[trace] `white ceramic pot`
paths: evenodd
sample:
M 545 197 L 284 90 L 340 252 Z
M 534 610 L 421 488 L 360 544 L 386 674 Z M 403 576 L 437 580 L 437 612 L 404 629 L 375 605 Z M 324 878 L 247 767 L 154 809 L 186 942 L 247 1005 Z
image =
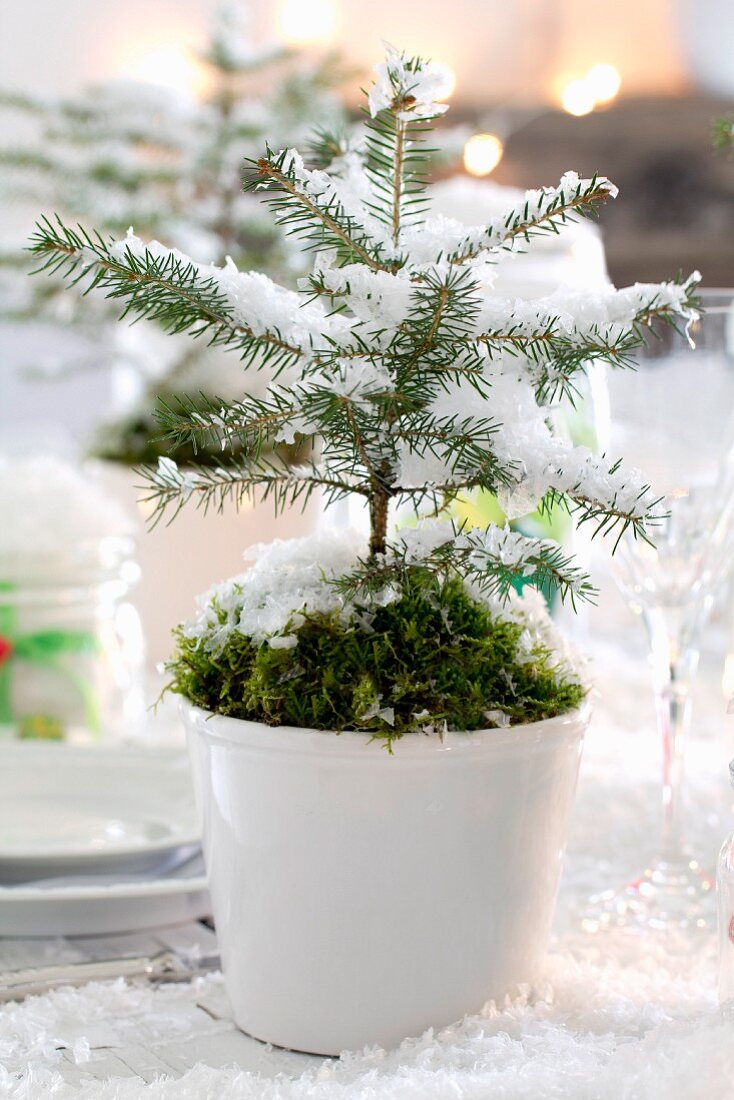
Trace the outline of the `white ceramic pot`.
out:
M 256 1038 L 295 1050 L 331 1055 L 373 1043 L 389 1048 L 429 1027 L 445 1026 L 524 982 L 534 982 L 540 976 L 551 925 L 588 708 L 528 726 L 433 737 L 409 734 L 395 745 L 393 755 L 364 735 L 267 726 L 214 715 L 183 703 L 202 806 L 205 852 L 214 915 L 226 982 L 237 1025 Z
M 170 524 L 163 521 L 150 530 L 150 506 L 141 500 L 141 475 L 121 464 L 106 462 L 99 464 L 103 480 L 125 505 L 139 516 L 138 558 L 141 568 L 141 579 L 135 593 L 135 601 L 142 619 L 148 657 L 152 665 L 165 660 L 172 654 L 172 629 L 194 614 L 196 596 L 210 588 L 212 584 L 242 572 L 245 568 L 242 552 L 255 543 L 306 535 L 315 530 L 322 504 L 314 494 L 304 513 L 296 506 L 276 518 L 271 500 L 263 502 L 244 500 L 238 509 L 229 501 L 222 512 L 212 509 L 205 513 L 191 505 L 184 507 Z

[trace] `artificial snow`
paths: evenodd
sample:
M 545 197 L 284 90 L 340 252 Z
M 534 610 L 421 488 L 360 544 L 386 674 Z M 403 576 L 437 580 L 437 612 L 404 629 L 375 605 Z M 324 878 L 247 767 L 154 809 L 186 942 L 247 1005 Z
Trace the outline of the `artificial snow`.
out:
M 228 257 L 224 266 L 196 263 L 179 250 L 167 248 L 158 241 L 143 242 L 130 228 L 125 238 L 113 243 L 110 249 L 112 256 L 125 263 L 129 257 L 141 262 L 148 256 L 165 264 L 171 262 L 179 264 L 183 270 L 191 269 L 202 283 L 212 283 L 226 301 L 234 322 L 247 328 L 257 336 L 272 334 L 301 350 L 308 351 L 316 347 L 323 347 L 326 334 L 335 339 L 343 336 L 349 327 L 346 319 L 339 317 L 328 318 L 321 302 L 305 302 L 302 296 L 277 284 L 267 276 L 258 272 L 240 272 L 232 259 Z
M 257 644 L 267 641 L 273 648 L 290 648 L 297 643 L 296 629 L 304 622 L 304 615 L 346 610 L 344 601 L 331 582 L 349 571 L 366 549 L 363 538 L 354 532 L 340 530 L 320 533 L 308 537 L 255 545 L 246 551 L 245 558 L 253 564 L 242 574 L 216 585 L 197 599 L 198 615 L 183 628 L 187 637 L 201 640 L 208 651 L 219 652 L 231 633 L 236 631 L 249 637 Z
M 411 297 L 415 288 L 407 274 L 374 271 L 362 264 L 353 264 L 336 267 L 326 261 L 332 258 L 321 256 L 315 274 L 329 291 L 336 295 L 348 293 L 353 312 L 359 321 L 380 326 L 387 325 L 395 329 L 408 317 L 411 307 Z
M 335 176 L 323 170 L 307 168 L 300 153 L 296 149 L 290 148 L 277 155 L 283 157 L 283 171 L 293 173 L 306 196 L 318 200 L 321 205 L 338 205 L 347 217 L 354 219 L 357 225 L 368 231 L 373 240 L 380 243 L 389 255 L 393 252 L 386 228 L 379 219 L 372 214 L 367 205 L 373 199 L 367 178 L 360 160 L 356 157 L 342 157 L 339 176 Z
M 243 634 L 257 644 L 267 643 L 273 648 L 294 648 L 298 643 L 297 632 L 306 615 L 339 613 L 342 621 L 369 633 L 371 626 L 370 606 L 382 606 L 400 598 L 400 590 L 391 585 L 371 597 L 361 596 L 358 602 L 347 601 L 332 583 L 350 572 L 368 552 L 365 536 L 351 529 L 321 531 L 314 535 L 252 546 L 243 556 L 252 565 L 243 573 L 217 584 L 196 599 L 197 614 L 184 625 L 184 635 L 202 645 L 207 652 L 220 653 L 232 633 Z M 493 561 L 518 568 L 547 543 L 537 539 L 529 539 L 507 528 L 472 529 L 458 532 L 452 523 L 439 520 L 424 520 L 415 526 L 401 529 L 388 545 L 388 556 L 397 555 L 409 565 L 419 566 L 436 550 L 452 542 L 470 558 L 477 571 Z M 521 594 L 511 590 L 505 598 L 489 593 L 468 579 L 464 584 L 472 598 L 489 608 L 493 615 L 519 623 L 523 628 L 518 644 L 517 661 L 533 661 L 538 645 L 554 655 L 555 666 L 587 684 L 585 663 L 553 623 L 544 600 L 537 590 L 527 585 Z M 528 561 L 526 575 L 531 576 L 535 568 Z
M 439 116 L 446 112 L 448 106 L 437 101 L 445 89 L 446 79 L 445 72 L 440 65 L 428 61 L 413 69 L 408 69 L 407 58 L 400 52 L 386 43 L 386 61 L 374 66 L 375 80 L 368 94 L 368 103 L 370 112 L 373 118 L 382 110 L 391 106 L 398 94 L 401 98 L 412 97 L 413 102 L 397 114 L 399 118 L 408 120 L 412 118 L 427 119 Z
M 491 179 L 477 179 L 464 174 L 457 174 L 446 179 L 435 181 L 430 190 L 430 209 L 432 216 L 441 216 L 459 221 L 466 226 L 476 226 L 508 217 L 508 212 L 519 209 L 524 201 L 524 193 L 521 189 L 500 184 Z M 538 237 L 533 243 L 532 248 L 534 252 L 546 253 L 568 248 L 569 244 L 591 238 L 598 239 L 600 235 L 597 227 L 584 220 L 569 220 L 557 233 Z
M 93 474 L 58 457 L 49 455 L 13 456 L 0 454 L 0 514 L 5 518 L 0 525 L 0 556 L 24 560 L 33 555 L 60 555 L 77 552 L 81 544 L 88 543 L 108 537 L 127 537 L 135 531 L 135 521 Z
M 566 172 L 557 185 L 524 192 L 515 205 L 506 208 L 481 226 L 469 227 L 458 219 L 439 214 L 427 218 L 424 224 L 408 227 L 401 237 L 401 243 L 408 253 L 412 262 L 418 264 L 431 263 L 439 253 L 474 252 L 490 249 L 506 251 L 531 247 L 522 232 L 515 234 L 509 228 L 518 223 L 524 223 L 549 209 L 555 203 L 569 200 L 578 190 L 585 191 L 593 182 L 589 179 L 581 179 L 576 172 Z M 617 187 L 602 176 L 596 178 L 596 186 L 610 198 L 616 197 Z M 569 212 L 565 221 L 574 222 L 574 214 Z
M 391 393 L 394 389 L 393 379 L 386 367 L 378 362 L 370 362 L 366 363 L 353 360 L 341 360 L 336 363 L 336 372 L 322 380 L 328 384 L 330 389 L 339 396 L 347 398 L 355 405 L 368 404 L 370 398 L 378 394 Z
M 492 258 L 491 264 L 485 264 L 482 271 L 482 280 L 499 295 L 529 299 L 546 296 L 559 287 L 571 287 L 587 292 L 605 288 L 609 283 L 602 238 L 597 226 L 586 219 L 569 220 L 554 233 L 535 236 L 530 244 L 524 243 L 519 247 Z M 523 198 L 523 191 L 490 181 L 458 174 L 445 180 L 437 181 L 430 189 L 430 208 L 432 224 L 440 217 L 454 219 L 469 227 L 485 224 L 507 215 L 508 211 L 517 209 Z

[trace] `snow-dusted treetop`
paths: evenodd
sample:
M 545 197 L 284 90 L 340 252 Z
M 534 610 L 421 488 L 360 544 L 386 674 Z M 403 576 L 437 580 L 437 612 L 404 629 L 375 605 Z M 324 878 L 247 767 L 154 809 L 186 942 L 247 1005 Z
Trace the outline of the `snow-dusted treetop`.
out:
M 264 396 L 249 394 L 245 377 L 241 400 L 196 407 L 186 400 L 160 414 L 168 429 L 182 442 L 216 434 L 225 448 L 236 440 L 244 456 L 217 469 L 182 469 L 168 459 L 150 474 L 151 494 L 160 509 L 194 500 L 204 506 L 258 491 L 283 508 L 321 488 L 330 502 L 353 492 L 367 500 L 371 523 L 369 553 L 356 568 L 335 580 L 344 595 L 364 587 L 383 592 L 399 582 L 401 571 L 420 564 L 439 571 L 454 569 L 486 591 L 503 594 L 517 576 L 552 582 L 573 599 L 590 593 L 588 581 L 555 546 L 498 528 L 460 530 L 442 521 L 414 536 L 389 537 L 390 508 L 407 500 L 420 512 L 445 513 L 458 493 L 477 487 L 497 493 L 509 516 L 562 503 L 604 530 L 632 528 L 642 535 L 658 504 L 639 473 L 552 435 L 546 405 L 573 394 L 576 377 L 592 360 L 627 366 L 647 327 L 659 319 L 686 324 L 696 316 L 693 292 L 699 278 L 590 294 L 563 292 L 532 301 L 502 298 L 491 289 L 496 258 L 595 210 L 617 191 L 607 178 L 564 175 L 557 187 L 538 189 L 487 223 L 470 228 L 453 219 L 431 215 L 422 142 L 430 121 L 443 107 L 435 102 L 436 80 L 431 64 L 389 50 L 369 96 L 370 119 L 363 149 L 345 149 L 334 136 L 322 134 L 311 162 L 293 149 L 271 150 L 249 163 L 244 188 L 261 196 L 281 223 L 316 255 L 313 271 L 297 294 L 259 273 L 194 263 L 181 253 L 130 235 L 116 243 L 48 221 L 41 223 L 32 248 L 45 266 L 119 297 L 129 315 L 155 318 L 174 332 L 187 332 L 230 350 L 253 369 L 270 363 L 276 377 Z M 287 469 L 262 456 L 264 447 L 300 435 L 314 438 L 313 458 L 306 466 Z

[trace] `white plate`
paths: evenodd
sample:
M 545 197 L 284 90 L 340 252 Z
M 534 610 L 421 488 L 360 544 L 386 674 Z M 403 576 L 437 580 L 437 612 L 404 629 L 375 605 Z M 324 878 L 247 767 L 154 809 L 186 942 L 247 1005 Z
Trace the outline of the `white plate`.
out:
M 182 850 L 198 844 L 200 836 L 187 754 L 176 749 L 81 747 L 44 743 L 0 743 L 0 882 L 14 882 L 66 874 L 137 871 L 172 865 Z
M 15 937 L 97 935 L 140 931 L 208 916 L 211 912 L 202 856 L 198 855 L 166 876 L 103 881 L 100 877 L 95 881 L 82 882 L 60 879 L 45 885 L 37 883 L 0 887 L 0 936 Z

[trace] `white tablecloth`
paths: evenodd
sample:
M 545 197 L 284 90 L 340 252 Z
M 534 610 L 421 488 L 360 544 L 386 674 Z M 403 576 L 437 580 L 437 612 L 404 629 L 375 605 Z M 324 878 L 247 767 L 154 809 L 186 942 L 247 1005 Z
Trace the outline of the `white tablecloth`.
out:
M 233 1028 L 220 975 L 155 990 L 118 981 L 47 994 L 0 1011 L 0 1096 L 29 1100 L 40 1098 L 234 1100 L 249 1098 L 316 1100 L 396 1098 L 402 1100 L 535 1100 L 730 1100 L 734 1095 L 734 1015 L 718 1008 L 715 993 L 716 946 L 713 932 L 675 940 L 648 932 L 588 934 L 580 929 L 578 907 L 591 892 L 626 881 L 654 851 L 658 825 L 658 746 L 652 730 L 652 707 L 643 660 L 601 648 L 595 656 L 602 693 L 586 749 L 546 983 L 441 1032 L 410 1040 L 394 1053 L 372 1050 L 328 1061 L 276 1050 L 249 1039 Z M 721 840 L 734 824 L 726 775 L 734 718 L 726 718 L 719 666 L 711 664 L 699 684 L 690 759 L 693 845 L 710 868 Z M 23 966 L 40 946 L 16 941 L 0 945 L 0 959 L 12 957 Z M 79 947 L 66 942 L 42 946 L 48 957 L 57 958 Z M 191 927 L 170 934 L 184 938 L 207 934 Z

